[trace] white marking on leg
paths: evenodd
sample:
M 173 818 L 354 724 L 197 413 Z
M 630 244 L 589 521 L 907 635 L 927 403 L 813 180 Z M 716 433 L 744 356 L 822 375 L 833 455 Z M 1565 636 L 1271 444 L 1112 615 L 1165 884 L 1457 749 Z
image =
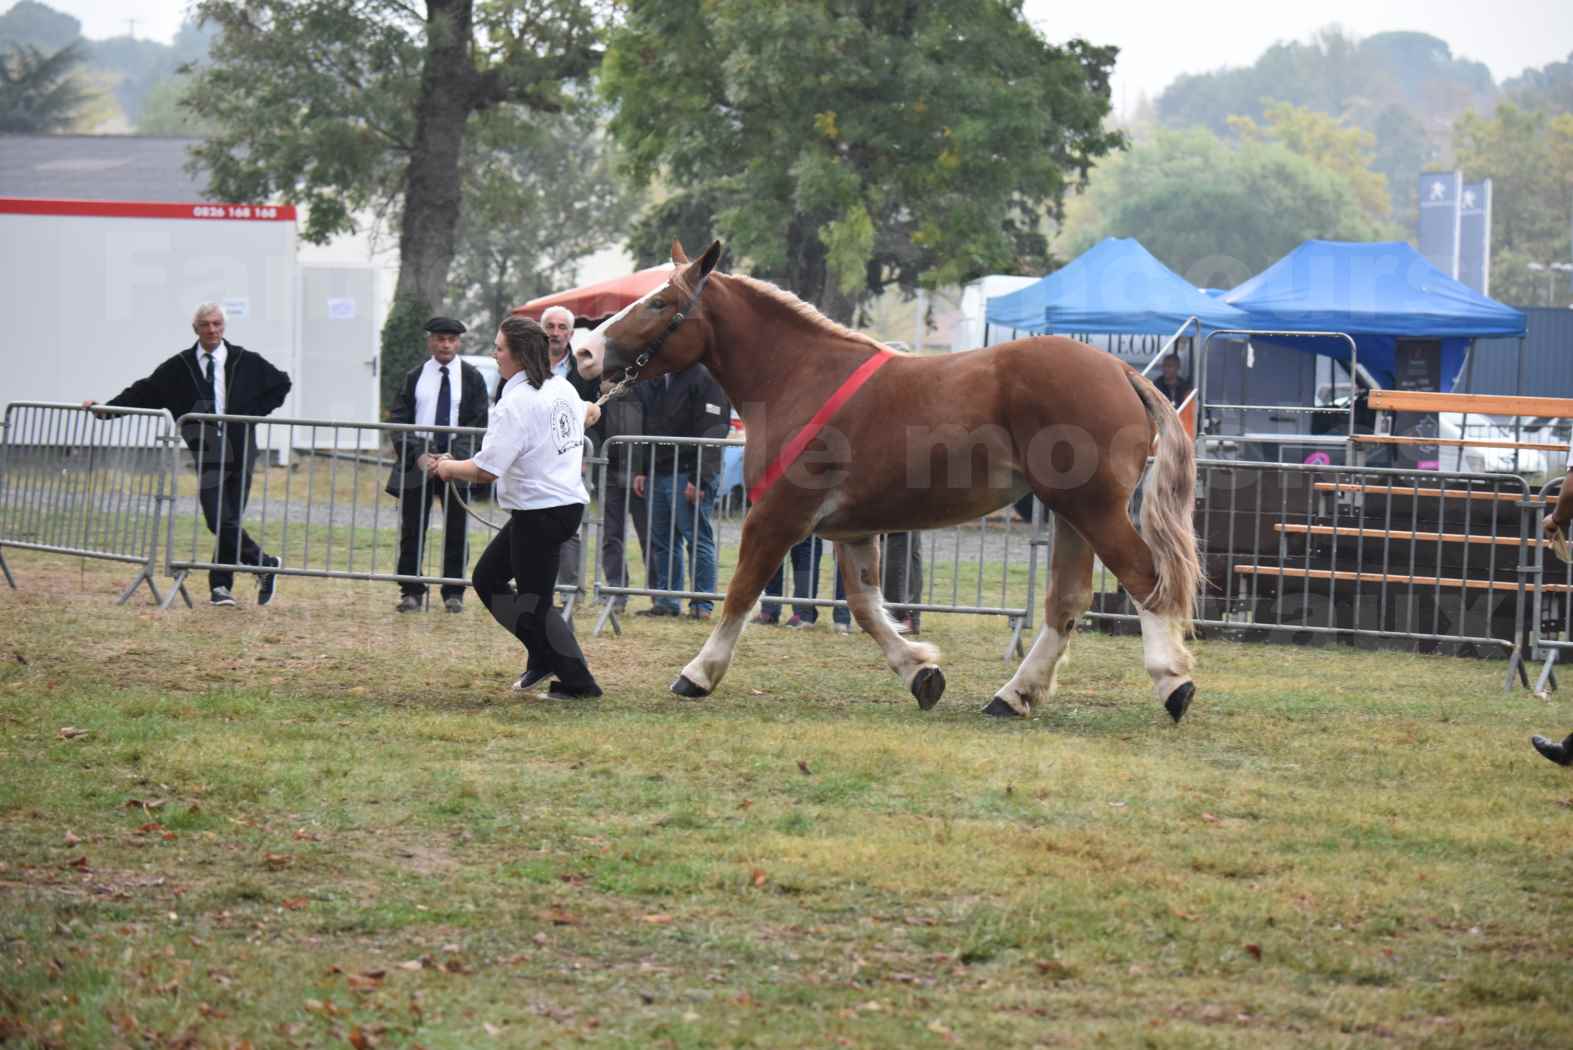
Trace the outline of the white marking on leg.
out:
M 1031 706 L 1053 696 L 1057 683 L 1057 674 L 1064 661 L 1070 636 L 1046 625 L 1040 631 L 1031 648 L 1013 676 L 996 694 L 1023 715 L 1030 713 Z
M 736 644 L 747 621 L 747 615 L 733 619 L 724 619 L 715 626 L 700 651 L 683 670 L 682 675 L 695 685 L 707 691 L 713 691 L 723 678 L 734 656 Z
M 938 668 L 940 653 L 936 647 L 922 642 L 909 642 L 896 633 L 896 625 L 886 610 L 881 592 L 876 587 L 861 585 L 850 589 L 847 599 L 855 620 L 878 644 L 889 665 L 909 690 L 918 672 L 925 667 Z M 843 544 L 843 551 L 852 563 L 856 579 L 863 580 L 865 572 L 872 574 L 873 560 L 863 555 L 872 550 L 872 544 L 862 545 Z
M 1156 696 L 1160 703 L 1165 701 L 1175 689 L 1189 680 L 1193 664 L 1192 656 L 1184 642 L 1184 623 L 1181 617 L 1140 610 L 1139 614 L 1142 630 L 1144 665 L 1152 679 Z

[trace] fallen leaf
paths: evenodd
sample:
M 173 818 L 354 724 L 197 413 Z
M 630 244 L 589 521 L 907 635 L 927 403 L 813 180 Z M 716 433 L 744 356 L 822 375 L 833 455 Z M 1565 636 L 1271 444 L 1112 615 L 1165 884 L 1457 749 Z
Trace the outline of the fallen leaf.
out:
M 743 799 L 738 803 L 736 808 L 740 810 L 746 810 L 751 807 L 752 801 L 748 799 Z
M 303 828 L 295 830 L 293 837 L 297 840 L 308 841 L 318 841 L 319 837 Z
M 643 917 L 643 921 L 648 924 L 655 925 L 670 925 L 673 921 L 672 915 L 661 913 L 654 914 L 648 914 Z
M 498 1038 L 501 1034 L 501 1028 L 488 1022 L 483 1024 L 483 1029 L 487 1035 L 493 1038 Z
M 578 925 L 580 920 L 564 910 L 555 908 L 543 910 L 537 913 L 537 919 L 555 925 L 569 926 Z
M 177 839 L 177 833 L 167 830 L 162 832 L 160 837 L 164 841 L 173 841 Z
M 89 865 L 88 859 L 84 854 L 67 862 L 65 866 L 72 867 L 88 871 Z
M 81 737 L 89 734 L 90 730 L 67 725 L 59 729 L 58 736 L 63 739 L 69 740 Z
M 157 822 L 150 822 L 144 824 L 137 829 L 137 834 L 146 834 L 152 832 L 163 831 L 162 825 Z
M 1123 801 L 1115 801 L 1108 804 L 1114 808 L 1125 808 L 1127 805 L 1127 803 Z
M 763 887 L 767 881 L 767 874 L 762 868 L 754 868 L 751 874 L 752 884 L 756 887 Z
M 413 959 L 398 964 L 398 968 L 408 971 L 418 971 L 424 968 L 425 964 L 421 959 Z
M 20 650 L 13 650 L 16 661 L 23 666 L 27 666 L 28 662 Z
M 301 897 L 297 898 L 291 898 L 282 900 L 281 905 L 284 909 L 292 911 L 301 910 L 307 907 L 309 903 L 308 898 Z
M 1244 949 L 1254 960 L 1259 961 L 1262 959 L 1262 948 L 1257 944 L 1252 943 L 1244 945 Z
M 288 854 L 269 853 L 264 854 L 264 863 L 270 868 L 274 870 L 280 870 L 288 866 L 292 861 L 292 856 Z
M 381 987 L 386 971 L 370 971 L 360 974 L 350 974 L 347 978 L 347 983 L 352 990 L 363 991 L 371 991 Z
M 811 775 L 812 772 L 807 762 L 801 759 L 796 763 L 801 773 L 805 775 Z
M 445 972 L 456 974 L 466 974 L 468 971 L 461 960 L 457 958 L 449 958 L 443 963 L 442 968 Z
M 1208 812 L 1204 812 L 1201 816 L 1201 818 L 1204 822 L 1212 824 L 1221 824 L 1222 822 L 1218 817 Z
M 68 846 L 73 846 L 78 845 L 81 841 L 79 837 L 69 830 L 66 830 L 64 837 L 64 843 Z
M 374 1050 L 378 1042 L 367 1032 L 358 1026 L 351 1028 L 347 1038 L 352 1047 L 356 1050 Z

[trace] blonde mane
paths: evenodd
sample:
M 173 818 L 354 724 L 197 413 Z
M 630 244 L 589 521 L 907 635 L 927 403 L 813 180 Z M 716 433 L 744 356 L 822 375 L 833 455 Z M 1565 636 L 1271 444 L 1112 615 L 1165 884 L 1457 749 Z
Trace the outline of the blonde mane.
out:
M 847 327 L 829 318 L 810 303 L 772 283 L 741 274 L 725 274 L 728 280 L 735 281 L 781 306 L 806 323 L 848 340 L 886 351 L 900 353 L 865 334 Z M 691 295 L 693 291 L 686 286 L 684 270 L 679 269 L 675 283 L 682 292 Z

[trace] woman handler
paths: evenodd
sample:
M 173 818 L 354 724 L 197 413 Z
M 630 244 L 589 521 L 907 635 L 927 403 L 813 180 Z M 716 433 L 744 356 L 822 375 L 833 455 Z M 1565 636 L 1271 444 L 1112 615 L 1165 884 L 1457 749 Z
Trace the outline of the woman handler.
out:
M 553 675 L 547 696 L 557 699 L 595 698 L 602 694 L 572 633 L 553 605 L 562 543 L 576 535 L 589 497 L 581 477 L 584 428 L 599 418 L 599 408 L 582 401 L 567 380 L 552 373 L 544 330 L 532 319 L 511 317 L 498 329 L 494 355 L 504 382 L 479 452 L 470 460 L 435 459 L 431 470 L 440 481 L 494 482 L 497 504 L 510 512 L 509 519 L 484 551 L 474 570 L 472 586 L 492 615 L 527 647 L 528 664 L 513 688 L 522 691 Z

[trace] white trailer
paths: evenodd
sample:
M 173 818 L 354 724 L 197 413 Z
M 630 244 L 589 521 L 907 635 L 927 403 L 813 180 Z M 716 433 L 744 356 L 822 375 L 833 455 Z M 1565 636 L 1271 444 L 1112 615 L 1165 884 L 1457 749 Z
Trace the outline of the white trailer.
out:
M 0 308 L 12 329 L 0 353 L 0 402 L 106 400 L 195 339 L 190 322 L 197 304 L 216 301 L 226 309 L 228 339 L 259 353 L 291 376 L 294 388 L 277 414 L 368 421 L 377 419 L 376 342 L 379 322 L 375 275 L 368 267 L 302 267 L 299 261 L 294 206 L 53 200 L 0 197 Z

